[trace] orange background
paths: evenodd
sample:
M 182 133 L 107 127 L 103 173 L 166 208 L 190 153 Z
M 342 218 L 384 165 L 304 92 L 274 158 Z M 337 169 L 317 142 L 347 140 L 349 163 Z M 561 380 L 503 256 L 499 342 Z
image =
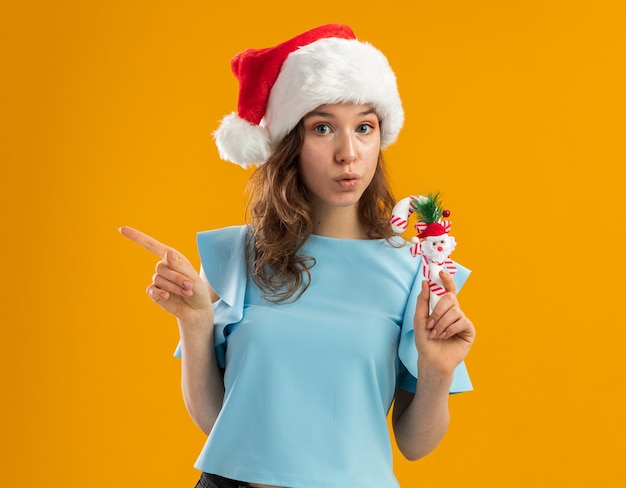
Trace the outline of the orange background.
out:
M 625 10 L 623 1 L 467 1 L 253 2 L 153 1 L 3 1 L 0 7 L 0 120 L 2 243 L 2 319 L 1 486 L 25 487 L 41 476 L 53 487 L 193 486 L 198 475 L 192 466 L 204 440 L 184 411 L 179 388 L 179 362 L 171 356 L 178 337 L 173 319 L 153 305 L 144 293 L 156 259 L 117 234 L 119 225 L 133 225 L 178 248 L 196 263 L 195 231 L 243 222 L 243 188 L 250 173 L 219 160 L 210 135 L 221 118 L 235 108 L 237 85 L 227 66 L 232 55 L 247 47 L 267 47 L 321 23 L 342 21 L 386 53 L 398 77 L 408 119 L 399 140 L 386 154 L 397 198 L 438 188 L 451 211 L 458 245 L 454 258 L 475 271 L 460 298 L 478 327 L 478 340 L 467 361 L 476 391 L 451 398 L 452 426 L 436 452 L 414 464 L 395 458 L 401 486 L 611 487 L 621 485 L 625 433 L 623 387 L 625 327 L 623 312 L 623 245 L 625 136 Z

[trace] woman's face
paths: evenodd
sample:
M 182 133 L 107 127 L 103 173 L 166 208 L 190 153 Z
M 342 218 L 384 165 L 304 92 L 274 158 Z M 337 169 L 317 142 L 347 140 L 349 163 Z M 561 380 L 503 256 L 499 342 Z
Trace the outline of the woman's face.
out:
M 320 106 L 304 117 L 304 139 L 299 160 L 300 176 L 310 195 L 312 205 L 315 212 L 327 211 L 334 207 L 346 207 L 355 206 L 372 180 L 377 166 L 380 149 L 380 130 L 378 116 L 370 105 L 340 104 L 327 104 Z

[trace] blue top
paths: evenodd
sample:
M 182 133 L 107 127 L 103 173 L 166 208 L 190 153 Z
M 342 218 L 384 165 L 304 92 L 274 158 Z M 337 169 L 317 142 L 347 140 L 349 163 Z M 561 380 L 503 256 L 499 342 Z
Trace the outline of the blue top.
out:
M 225 368 L 225 395 L 222 409 L 195 466 L 200 470 L 239 480 L 292 488 L 390 488 L 399 486 L 393 473 L 391 442 L 386 420 L 397 386 L 415 392 L 417 372 L 417 355 L 413 332 L 413 316 L 423 277 L 419 259 L 412 257 L 403 238 L 395 238 L 402 247 L 394 247 L 384 240 L 359 240 L 330 238 L 312 235 L 302 248 L 302 253 L 315 258 L 309 289 L 296 302 L 276 304 L 264 300 L 259 289 L 248 275 L 245 258 L 246 226 L 240 226 L 199 233 L 198 242 L 203 269 L 220 299 L 215 305 L 215 344 L 219 365 Z M 463 362 L 456 370 L 451 392 L 470 391 L 472 387 Z M 458 271 L 454 276 L 459 290 L 470 271 L 457 264 Z

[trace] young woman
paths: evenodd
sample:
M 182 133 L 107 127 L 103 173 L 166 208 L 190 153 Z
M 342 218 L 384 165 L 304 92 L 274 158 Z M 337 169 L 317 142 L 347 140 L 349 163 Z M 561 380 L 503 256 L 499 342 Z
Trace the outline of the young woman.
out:
M 393 233 L 388 222 L 394 203 L 386 178 L 381 150 L 395 141 L 404 119 L 394 74 L 380 51 L 358 40 L 347 26 L 332 24 L 313 29 L 270 49 L 244 51 L 233 59 L 232 68 L 240 83 L 238 112 L 225 117 L 215 135 L 221 157 L 238 164 L 258 164 L 250 183 L 249 225 L 202 232 L 197 236 L 202 269 L 199 274 L 179 252 L 132 228 L 123 227 L 120 232 L 161 257 L 148 292 L 152 299 L 179 320 L 183 396 L 190 415 L 209 438 L 195 466 L 203 472 L 197 487 L 290 487 L 294 488 L 397 487 L 386 418 L 393 402 L 392 422 L 397 446 L 408 459 L 419 459 L 435 448 L 448 428 L 448 393 L 472 389 L 463 362 L 475 338 L 474 326 L 461 310 L 455 292 L 469 274 L 460 264 L 454 277 L 441 273 L 447 293 L 430 312 L 429 290 L 419 263 L 408 251 L 409 244 Z

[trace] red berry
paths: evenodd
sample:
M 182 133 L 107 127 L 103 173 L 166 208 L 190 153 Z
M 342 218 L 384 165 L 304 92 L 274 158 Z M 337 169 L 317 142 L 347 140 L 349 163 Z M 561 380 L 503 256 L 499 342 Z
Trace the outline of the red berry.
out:
M 442 215 L 445 219 L 446 218 L 450 217 L 451 213 L 450 210 L 446 209 L 447 210 L 443 210 Z

